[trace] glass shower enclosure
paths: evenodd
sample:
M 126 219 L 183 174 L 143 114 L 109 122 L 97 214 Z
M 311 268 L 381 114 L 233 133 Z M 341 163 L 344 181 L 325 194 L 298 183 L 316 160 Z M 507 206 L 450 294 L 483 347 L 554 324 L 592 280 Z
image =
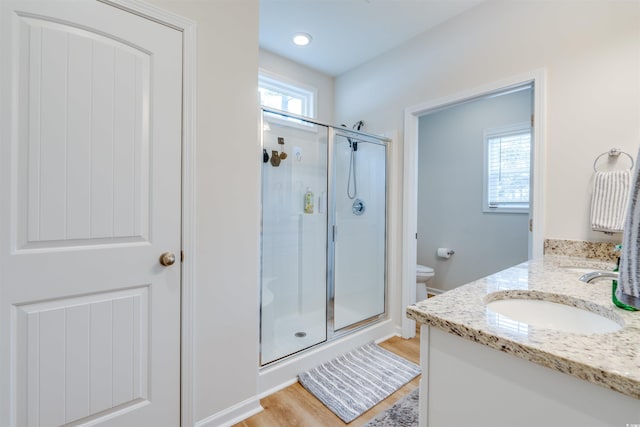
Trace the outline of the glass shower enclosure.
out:
M 386 177 L 387 139 L 343 128 L 337 128 L 275 110 L 262 109 L 262 205 L 261 274 L 261 366 L 266 365 L 360 328 L 386 317 Z

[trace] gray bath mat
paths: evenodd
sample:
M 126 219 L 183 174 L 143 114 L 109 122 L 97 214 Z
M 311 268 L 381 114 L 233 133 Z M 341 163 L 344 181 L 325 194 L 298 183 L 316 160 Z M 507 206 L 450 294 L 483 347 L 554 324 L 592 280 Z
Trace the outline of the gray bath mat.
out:
M 416 389 L 397 402 L 390 408 L 381 413 L 363 427 L 417 427 L 419 424 L 418 412 L 419 390 Z
M 347 424 L 384 399 L 417 376 L 420 372 L 419 366 L 399 356 L 380 347 L 374 343 L 370 343 L 324 364 L 299 375 L 299 380 L 301 384 Z

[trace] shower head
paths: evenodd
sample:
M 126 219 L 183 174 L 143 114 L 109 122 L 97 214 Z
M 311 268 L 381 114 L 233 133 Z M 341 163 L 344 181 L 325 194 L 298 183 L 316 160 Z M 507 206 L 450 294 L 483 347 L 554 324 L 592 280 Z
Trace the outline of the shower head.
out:
M 365 124 L 363 120 L 360 120 L 353 124 L 352 129 L 359 131 L 363 128 Z M 347 127 L 346 124 L 342 123 L 341 126 L 346 128 Z

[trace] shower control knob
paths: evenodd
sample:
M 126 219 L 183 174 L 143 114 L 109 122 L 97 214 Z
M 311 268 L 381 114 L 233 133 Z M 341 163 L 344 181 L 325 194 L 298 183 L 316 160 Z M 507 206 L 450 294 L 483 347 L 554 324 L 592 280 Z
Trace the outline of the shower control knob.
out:
M 162 266 L 170 266 L 174 264 L 176 259 L 174 254 L 170 252 L 166 252 L 160 255 L 159 261 Z

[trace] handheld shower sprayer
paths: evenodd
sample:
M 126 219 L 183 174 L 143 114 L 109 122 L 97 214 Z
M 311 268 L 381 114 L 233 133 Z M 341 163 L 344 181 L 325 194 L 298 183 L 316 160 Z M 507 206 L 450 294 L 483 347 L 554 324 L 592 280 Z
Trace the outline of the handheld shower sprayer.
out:
M 347 194 L 348 198 L 352 200 L 356 198 L 357 194 L 356 167 L 356 162 L 355 153 L 357 150 L 357 146 L 358 142 L 347 137 L 349 143 L 350 151 L 350 155 L 348 177 L 347 190 Z M 364 122 L 361 120 L 352 125 L 352 129 L 359 130 L 364 126 Z M 351 185 L 353 179 L 353 190 L 352 192 Z M 342 126 L 346 127 L 344 124 Z

